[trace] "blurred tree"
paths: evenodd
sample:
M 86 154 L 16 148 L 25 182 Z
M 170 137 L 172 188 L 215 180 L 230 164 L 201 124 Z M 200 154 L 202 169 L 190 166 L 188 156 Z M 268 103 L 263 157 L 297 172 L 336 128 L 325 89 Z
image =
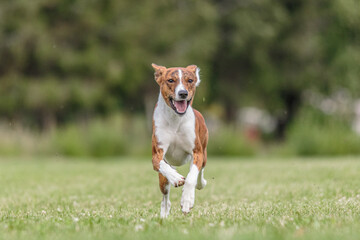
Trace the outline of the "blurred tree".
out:
M 276 136 L 280 139 L 284 138 L 286 129 L 296 114 L 302 103 L 302 92 L 307 89 L 329 92 L 340 87 L 359 89 L 360 82 L 355 80 L 360 76 L 359 68 L 353 65 L 359 57 L 359 30 L 357 26 L 360 15 L 360 5 L 352 0 L 344 1 L 339 0 L 327 1 L 304 1 L 290 0 L 274 1 L 268 0 L 242 1 L 228 0 L 226 1 L 215 1 L 221 15 L 219 22 L 219 33 L 220 43 L 212 63 L 211 86 L 209 94 L 217 97 L 212 100 L 220 103 L 226 108 L 226 119 L 232 123 L 236 117 L 236 110 L 242 105 L 251 103 L 269 110 L 277 116 Z
M 297 110 L 302 103 L 302 92 L 308 88 L 329 93 L 340 87 L 349 88 L 354 94 L 358 94 L 360 70 L 356 63 L 360 60 L 359 28 L 360 22 L 360 9 L 358 0 L 333 0 L 329 1 L 293 0 L 274 1 L 270 0 L 239 1 L 235 0 L 162 0 L 158 1 L 72 0 L 59 0 L 9 1 L 0 1 L 0 115 L 12 120 L 32 122 L 43 128 L 50 128 L 58 123 L 75 119 L 107 114 L 118 109 L 131 112 L 144 111 L 147 100 L 158 92 L 150 66 L 152 62 L 167 66 L 185 66 L 189 64 L 196 64 L 201 67 L 204 80 L 198 94 L 206 97 L 206 101 L 200 98 L 196 100 L 201 108 L 214 103 L 224 107 L 225 118 L 229 123 L 236 119 L 238 108 L 244 105 L 256 105 L 269 110 L 278 117 L 277 137 L 282 138 L 290 122 L 297 115 Z
M 106 114 L 118 108 L 127 111 L 144 110 L 144 100 L 146 95 L 155 91 L 152 70 L 150 66 L 151 62 L 167 65 L 184 65 L 195 62 L 200 65 L 205 65 L 211 57 L 216 41 L 216 9 L 206 0 L 164 1 L 156 1 L 144 0 L 140 3 L 132 1 L 118 1 L 100 0 L 90 1 L 82 0 L 78 1 L 72 0 L 61 1 L 55 0 L 37 0 L 32 2 L 24 1 L 1 1 L 0 6 L 0 66 L 1 90 L 4 94 L 0 95 L 0 114 L 12 119 L 17 116 L 22 120 L 24 116 L 46 128 L 54 125 L 58 121 L 70 120 L 79 116 L 86 116 L 96 114 Z

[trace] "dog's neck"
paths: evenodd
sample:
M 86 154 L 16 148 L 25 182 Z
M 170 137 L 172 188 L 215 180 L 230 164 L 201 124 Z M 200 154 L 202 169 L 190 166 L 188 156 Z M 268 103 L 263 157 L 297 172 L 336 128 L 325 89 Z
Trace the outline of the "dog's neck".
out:
M 161 116 L 169 123 L 174 124 L 172 125 L 177 125 L 184 121 L 186 121 L 189 117 L 190 113 L 192 110 L 191 106 L 188 107 L 185 114 L 181 115 L 177 114 L 170 106 L 168 106 L 163 97 L 161 93 L 161 91 L 158 98 L 157 107 L 162 112 Z

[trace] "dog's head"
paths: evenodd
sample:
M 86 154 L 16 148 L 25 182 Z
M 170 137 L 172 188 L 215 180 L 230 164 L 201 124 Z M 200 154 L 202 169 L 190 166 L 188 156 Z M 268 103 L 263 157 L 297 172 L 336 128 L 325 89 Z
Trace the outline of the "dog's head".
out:
M 177 67 L 171 68 L 167 68 L 163 66 L 159 66 L 155 64 L 151 64 L 155 71 L 155 81 L 159 84 L 161 93 L 167 105 L 173 109 L 177 114 L 181 115 L 185 114 L 188 107 L 192 102 L 193 98 L 195 94 L 196 88 L 200 83 L 199 73 L 200 69 L 195 65 L 191 65 L 184 68 Z

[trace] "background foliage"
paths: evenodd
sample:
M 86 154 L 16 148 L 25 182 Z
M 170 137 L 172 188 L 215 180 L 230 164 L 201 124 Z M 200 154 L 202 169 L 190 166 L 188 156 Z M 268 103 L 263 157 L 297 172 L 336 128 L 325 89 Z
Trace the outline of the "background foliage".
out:
M 11 154 L 22 152 L 58 153 L 68 155 L 87 155 L 100 156 L 140 153 L 146 152 L 146 143 L 142 140 L 148 138 L 149 131 L 145 128 L 149 123 L 152 110 L 158 91 L 150 65 L 153 62 L 167 66 L 184 66 L 196 63 L 201 69 L 202 83 L 197 93 L 195 106 L 201 110 L 209 122 L 211 133 L 218 137 L 210 145 L 212 154 L 252 154 L 263 152 L 264 146 L 275 141 L 287 140 L 285 146 L 297 146 L 291 152 L 299 154 L 356 154 L 359 138 L 349 127 L 353 118 L 351 110 L 338 116 L 325 116 L 324 124 L 318 122 L 323 113 L 308 102 L 305 93 L 310 91 L 329 96 L 340 90 L 345 91 L 353 101 L 359 97 L 360 55 L 360 3 L 356 0 L 283 0 L 279 1 L 263 0 L 246 1 L 242 0 L 123 1 L 107 0 L 32 0 L 0 1 L 0 116 L 3 123 L 0 149 L 2 153 Z M 248 106 L 257 107 L 271 114 L 276 121 L 273 133 L 261 135 L 260 143 L 253 144 L 244 139 L 243 129 L 238 127 L 239 109 Z M 338 134 L 345 136 L 343 142 L 347 150 L 335 151 L 333 146 L 343 139 Z M 325 147 L 315 148 L 311 141 L 322 143 Z M 323 142 L 327 139 L 333 139 L 329 146 Z M 129 146 L 143 146 L 129 151 Z M 129 119 L 125 124 L 120 118 Z M 311 147 L 302 146 L 305 142 Z

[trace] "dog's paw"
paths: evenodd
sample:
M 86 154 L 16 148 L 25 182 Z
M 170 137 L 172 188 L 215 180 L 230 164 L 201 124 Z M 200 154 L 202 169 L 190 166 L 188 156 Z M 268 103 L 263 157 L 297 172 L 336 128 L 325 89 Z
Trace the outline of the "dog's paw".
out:
M 169 182 L 175 187 L 177 187 L 181 186 L 185 184 L 185 178 L 175 170 L 174 170 L 170 172 L 169 172 L 167 177 Z
M 189 213 L 192 208 L 193 208 L 195 199 L 195 188 L 192 186 L 185 184 L 185 186 L 184 186 L 181 200 L 181 204 L 182 212 L 186 214 Z
M 162 161 L 161 159 L 160 164 L 159 172 L 168 179 L 169 183 L 174 186 L 177 187 L 184 185 L 185 181 L 185 178 L 181 175 L 173 168 L 163 160 Z

